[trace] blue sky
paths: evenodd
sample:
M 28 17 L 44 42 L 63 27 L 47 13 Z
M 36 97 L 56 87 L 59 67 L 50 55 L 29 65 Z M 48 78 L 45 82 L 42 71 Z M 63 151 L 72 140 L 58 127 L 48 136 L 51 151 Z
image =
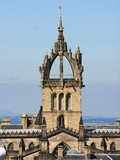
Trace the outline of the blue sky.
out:
M 40 76 L 38 69 L 43 62 L 44 56 L 46 52 L 50 53 L 55 41 L 57 40 L 58 32 L 57 30 L 59 18 L 59 11 L 58 6 L 62 5 L 62 13 L 65 39 L 68 44 L 68 49 L 70 46 L 74 55 L 75 52 L 79 44 L 83 56 L 84 74 L 83 72 L 84 83 L 86 86 L 83 90 L 83 115 L 112 116 L 120 117 L 120 44 L 120 0 L 74 0 L 76 1 L 68 0 L 52 0 L 54 1 L 46 0 L 42 1 L 38 0 L 0 0 L 0 110 L 9 110 L 18 113 L 26 112 L 30 113 L 34 113 L 38 112 L 41 101 Z

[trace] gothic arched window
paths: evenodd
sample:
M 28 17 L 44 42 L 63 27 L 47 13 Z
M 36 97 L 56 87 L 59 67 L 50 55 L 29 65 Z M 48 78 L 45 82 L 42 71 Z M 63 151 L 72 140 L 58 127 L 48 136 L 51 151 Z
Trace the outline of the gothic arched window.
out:
M 111 151 L 115 151 L 116 150 L 115 143 L 113 141 L 110 145 L 110 149 Z
M 66 96 L 66 110 L 70 110 L 71 108 L 71 94 L 69 92 Z
M 62 92 L 59 96 L 59 110 L 63 110 L 64 108 L 64 94 Z
M 34 147 L 34 143 L 32 141 L 29 145 L 29 149 L 33 148 Z
M 95 149 L 96 147 L 96 145 L 93 141 L 90 146 L 91 146 L 91 148 Z
M 13 151 L 14 149 L 13 143 L 9 143 L 8 146 L 7 150 L 8 148 L 8 151 Z
M 64 116 L 63 115 L 59 115 L 57 119 L 57 123 L 58 129 L 60 127 L 64 127 Z
M 105 153 L 107 150 L 107 145 L 104 137 L 101 142 L 101 148 Z
M 55 93 L 54 92 L 51 96 L 51 109 L 53 110 L 57 108 L 57 94 Z

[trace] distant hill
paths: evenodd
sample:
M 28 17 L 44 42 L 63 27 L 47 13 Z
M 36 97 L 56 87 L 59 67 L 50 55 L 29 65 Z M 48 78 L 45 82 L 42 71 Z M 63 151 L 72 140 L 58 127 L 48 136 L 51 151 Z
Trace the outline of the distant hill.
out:
M 11 123 L 14 124 L 20 124 L 21 122 L 21 115 L 13 112 L 12 111 L 4 110 L 0 110 L 0 121 L 4 118 L 10 118 Z
M 109 117 L 95 116 L 83 116 L 83 119 L 84 123 L 89 123 L 104 124 L 112 124 L 116 122 L 117 117 Z M 5 110 L 0 110 L 0 120 L 1 122 L 2 118 L 7 117 L 5 118 L 10 118 L 11 123 L 14 124 L 20 124 L 21 122 L 21 114 L 15 113 L 11 111 Z

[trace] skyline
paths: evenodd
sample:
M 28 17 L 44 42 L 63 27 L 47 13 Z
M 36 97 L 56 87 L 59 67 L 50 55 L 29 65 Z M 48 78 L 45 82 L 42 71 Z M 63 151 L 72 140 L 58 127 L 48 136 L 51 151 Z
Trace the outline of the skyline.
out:
M 120 65 L 119 58 L 120 60 L 120 29 L 119 31 L 120 23 L 120 10 L 119 12 L 120 3 L 118 0 L 114 1 L 110 0 L 96 2 L 95 0 L 87 1 L 89 0 L 72 2 L 73 1 L 55 1 L 51 3 L 47 0 L 43 2 L 36 0 L 35 2 L 26 0 L 25 2 L 21 1 L 1 1 L 0 2 L 0 21 L 2 22 L 0 26 L 0 78 L 0 109 L 4 109 L 13 111 L 16 113 L 20 113 L 24 112 L 29 113 L 37 113 L 41 104 L 41 89 L 39 88 L 40 82 L 40 74 L 38 70 L 40 65 L 42 65 L 46 51 L 50 55 L 51 50 L 57 40 L 58 33 L 57 29 L 59 20 L 59 6 L 62 5 L 62 15 L 64 30 L 64 36 L 69 48 L 71 48 L 74 55 L 79 45 L 83 56 L 83 64 L 84 68 L 83 77 L 83 81 L 86 86 L 83 90 L 83 103 L 82 107 L 83 111 L 83 115 L 94 115 L 119 116 L 120 110 L 120 75 L 119 71 Z

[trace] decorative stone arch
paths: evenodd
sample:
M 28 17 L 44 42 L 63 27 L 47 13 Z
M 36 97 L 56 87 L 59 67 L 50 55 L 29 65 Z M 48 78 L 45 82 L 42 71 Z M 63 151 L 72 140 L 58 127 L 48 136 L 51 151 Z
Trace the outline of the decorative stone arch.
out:
M 66 96 L 66 110 L 71 110 L 71 93 L 67 93 Z
M 116 149 L 115 141 L 114 143 L 113 141 L 110 145 L 110 151 L 115 151 Z
M 58 128 L 63 127 L 64 127 L 64 118 L 63 114 L 62 114 L 58 116 L 57 121 L 57 126 Z
M 51 110 L 54 111 L 52 110 L 57 109 L 57 94 L 55 93 L 54 92 L 51 96 Z
M 50 78 L 50 73 L 54 62 L 55 62 L 56 58 L 58 58 L 60 56 L 59 53 L 52 53 L 51 58 L 49 62 L 49 65 L 46 65 L 50 68 L 48 70 L 47 66 L 46 69 L 47 73 L 49 71 L 48 75 L 49 75 L 48 77 Z M 74 78 L 74 67 L 75 63 L 73 58 L 72 57 L 71 55 L 70 57 L 70 53 L 66 52 L 64 52 L 63 57 L 65 57 L 69 64 L 71 68 L 73 75 Z
M 10 151 L 14 151 L 14 146 L 12 142 L 8 144 L 7 150 Z
M 29 147 L 29 149 L 34 148 L 34 143 L 32 142 L 30 142 Z
M 92 142 L 90 146 L 93 150 L 94 148 L 95 150 L 96 146 L 95 142 Z
M 63 151 L 63 156 L 65 156 L 67 152 L 67 151 L 71 149 L 66 143 L 62 142 L 58 144 L 54 149 L 52 153 L 53 156 L 58 157 L 58 150 L 60 147 Z
M 65 94 L 61 93 L 59 95 L 59 104 L 58 108 L 59 110 L 63 110 L 64 108 L 64 95 Z

